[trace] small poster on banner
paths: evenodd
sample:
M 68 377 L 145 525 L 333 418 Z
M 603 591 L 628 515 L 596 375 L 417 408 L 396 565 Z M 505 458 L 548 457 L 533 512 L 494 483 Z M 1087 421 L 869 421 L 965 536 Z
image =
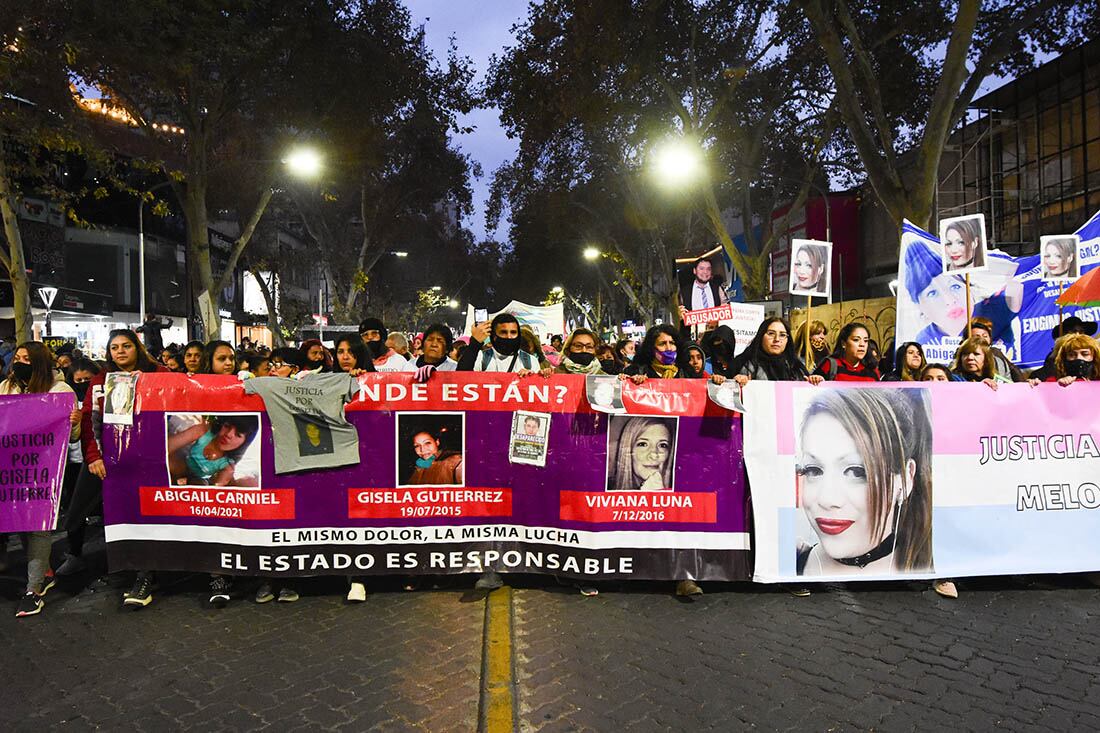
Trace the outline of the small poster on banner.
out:
M 1075 235 L 1040 236 L 1040 259 L 1042 267 L 1042 280 L 1050 282 L 1072 282 L 1080 276 L 1080 237 Z
M 622 396 L 622 384 L 620 379 L 616 376 L 587 375 L 586 380 L 586 398 L 593 410 L 611 414 L 621 414 L 626 412 Z
M 826 297 L 831 295 L 831 273 L 830 268 L 832 243 L 815 240 L 799 239 L 792 239 L 789 291 L 791 295 Z
M 988 245 L 983 214 L 976 214 L 945 219 L 940 222 L 940 239 L 943 246 L 942 260 L 944 272 L 963 274 L 987 269 Z
M 509 448 L 509 459 L 511 463 L 532 465 L 545 468 L 548 445 L 548 433 L 551 415 L 549 413 L 522 411 L 515 411 L 513 416 Z
M 720 384 L 708 381 L 707 388 L 708 399 L 723 408 L 739 413 L 745 413 L 745 408 L 741 399 L 741 387 L 736 381 L 729 379 Z
M 111 372 L 106 375 L 103 408 L 103 423 L 112 424 L 129 426 L 133 424 L 133 415 L 137 381 L 142 372 Z

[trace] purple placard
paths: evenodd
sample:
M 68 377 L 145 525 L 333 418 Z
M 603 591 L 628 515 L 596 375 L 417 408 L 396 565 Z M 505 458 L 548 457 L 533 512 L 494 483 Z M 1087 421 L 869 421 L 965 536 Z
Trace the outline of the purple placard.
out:
M 0 396 L 0 533 L 53 530 L 56 523 L 70 429 L 69 417 L 75 406 L 75 397 L 70 393 L 40 393 Z

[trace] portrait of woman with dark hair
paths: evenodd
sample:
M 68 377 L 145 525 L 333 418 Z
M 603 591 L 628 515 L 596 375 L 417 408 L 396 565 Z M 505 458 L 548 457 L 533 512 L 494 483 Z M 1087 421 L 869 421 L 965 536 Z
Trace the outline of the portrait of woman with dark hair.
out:
M 940 227 L 942 244 L 944 248 L 943 257 L 943 272 L 968 272 L 985 268 L 985 235 L 983 215 L 973 215 L 966 217 L 958 217 L 942 221 Z
M 793 295 L 827 295 L 829 288 L 829 267 L 831 244 L 809 240 L 793 240 L 789 292 Z
M 259 432 L 259 416 L 252 414 L 199 415 L 196 423 L 193 416 L 181 415 L 169 415 L 167 445 L 169 473 L 171 484 L 183 486 L 255 486 L 258 482 L 256 478 L 237 475 L 236 470 Z M 258 466 L 258 456 L 254 462 Z
M 931 430 L 925 389 L 872 389 L 814 390 L 802 415 L 796 448 L 796 502 L 809 524 L 811 535 L 799 538 L 796 550 L 796 568 L 799 575 L 892 574 L 932 571 L 932 539 Z
M 608 469 L 606 487 L 608 491 L 669 491 L 673 489 L 673 471 L 675 460 L 676 418 L 638 417 L 613 417 L 609 429 Z

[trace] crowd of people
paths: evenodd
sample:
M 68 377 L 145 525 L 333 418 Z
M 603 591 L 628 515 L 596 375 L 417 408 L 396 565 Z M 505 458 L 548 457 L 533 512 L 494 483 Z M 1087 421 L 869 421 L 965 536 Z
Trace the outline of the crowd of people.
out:
M 57 392 L 73 395 L 69 459 L 63 482 L 61 527 L 67 538 L 67 553 L 56 570 L 50 569 L 51 531 L 29 533 L 22 539 L 27 558 L 27 590 L 19 602 L 16 616 L 37 615 L 57 577 L 83 573 L 85 532 L 91 518 L 102 516 L 102 482 L 108 472 L 102 456 L 103 388 L 108 373 L 133 371 L 301 378 L 311 372 L 414 372 L 418 381 L 427 381 L 435 371 L 505 372 L 524 376 L 560 374 L 617 375 L 640 384 L 649 379 L 708 379 L 719 384 L 732 379 L 742 386 L 753 380 L 822 382 L 925 381 L 981 382 L 992 389 L 1009 382 L 1056 382 L 1066 388 L 1076 382 L 1100 380 L 1100 347 L 1095 339 L 1096 324 L 1068 316 L 1053 330 L 1055 345 L 1043 366 L 1025 375 L 992 343 L 992 324 L 980 317 L 972 320 L 951 364 L 927 363 L 920 343 L 908 342 L 880 350 L 867 326 L 857 321 L 843 325 L 831 345 L 827 327 L 818 320 L 803 324 L 795 334 L 784 317 L 766 318 L 749 344 L 738 353 L 734 331 L 721 325 L 703 332 L 696 343 L 686 331 L 666 324 L 651 327 L 639 343 L 627 338 L 608 343 L 595 331 L 580 327 L 543 345 L 537 334 L 507 312 L 474 326 L 468 335 L 456 338 L 448 325 L 437 323 L 414 335 L 390 332 L 380 318 L 365 318 L 354 333 L 337 337 L 331 349 L 315 338 L 296 346 L 271 349 L 245 339 L 237 346 L 222 340 L 162 345 L 159 331 L 168 325 L 152 317 L 141 326 L 144 342 L 135 328 L 110 331 L 104 359 L 96 362 L 70 346 L 51 352 L 42 342 L 6 343 L 0 349 L 0 395 Z M 232 467 L 227 455 L 248 438 L 249 427 L 225 424 L 210 432 L 195 430 L 187 457 L 214 480 Z M 122 603 L 138 609 L 152 602 L 153 573 L 140 571 Z M 210 578 L 210 604 L 220 606 L 231 600 L 232 578 L 216 575 Z M 296 600 L 295 591 L 262 583 L 255 596 L 256 602 Z M 366 600 L 365 578 L 349 579 L 348 601 Z M 694 579 L 685 577 L 677 582 L 676 594 L 690 597 L 703 592 Z M 504 583 L 497 573 L 489 571 L 477 578 L 478 589 L 493 589 Z M 957 597 L 955 585 L 947 579 L 934 582 L 937 593 Z M 6 564 L 7 536 L 0 543 L 0 563 Z M 808 595 L 807 589 L 791 588 L 796 595 Z

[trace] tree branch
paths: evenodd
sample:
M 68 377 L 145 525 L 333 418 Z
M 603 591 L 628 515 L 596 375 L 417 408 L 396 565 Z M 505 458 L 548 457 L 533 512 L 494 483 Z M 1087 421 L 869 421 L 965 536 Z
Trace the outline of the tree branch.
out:
M 226 267 L 218 281 L 215 292 L 219 291 L 227 287 L 232 279 L 234 271 L 244 249 L 248 245 L 265 210 L 273 194 L 272 184 L 274 180 L 267 180 L 264 186 L 259 200 L 245 225 L 241 230 L 227 261 Z

